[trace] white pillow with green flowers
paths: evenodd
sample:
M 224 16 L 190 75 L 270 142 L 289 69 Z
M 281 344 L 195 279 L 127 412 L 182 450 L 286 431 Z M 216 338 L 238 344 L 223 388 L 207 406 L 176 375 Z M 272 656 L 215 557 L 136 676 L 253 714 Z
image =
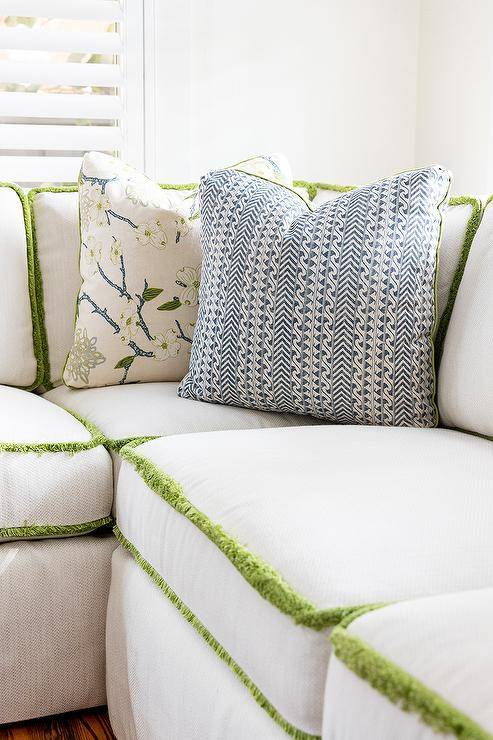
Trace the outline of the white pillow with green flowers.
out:
M 197 316 L 201 267 L 200 224 L 196 203 L 197 192 L 164 190 L 156 183 L 113 156 L 92 152 L 84 156 L 79 179 L 80 232 L 81 236 L 80 259 L 81 287 L 77 298 L 74 342 L 68 354 L 63 373 L 64 384 L 75 388 L 101 386 L 143 381 L 180 381 L 188 370 L 192 337 Z M 288 186 L 292 184 L 289 166 L 281 155 L 261 156 L 238 163 L 235 168 Z

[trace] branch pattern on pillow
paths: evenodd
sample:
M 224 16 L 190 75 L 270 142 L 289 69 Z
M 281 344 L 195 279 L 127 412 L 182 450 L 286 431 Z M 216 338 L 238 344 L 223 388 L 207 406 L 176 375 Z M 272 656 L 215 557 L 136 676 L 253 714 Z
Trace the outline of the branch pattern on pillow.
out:
M 81 238 L 80 255 L 81 288 L 77 300 L 74 341 L 67 358 L 63 374 L 64 383 L 72 387 L 98 386 L 140 381 L 181 380 L 187 371 L 194 328 L 196 321 L 201 269 L 200 228 L 196 191 L 179 192 L 164 190 L 156 183 L 114 157 L 99 153 L 89 153 L 84 158 L 79 179 L 79 205 Z M 257 167 L 262 177 L 269 173 L 278 181 L 289 180 L 290 174 L 280 159 L 255 157 L 237 165 L 254 173 Z

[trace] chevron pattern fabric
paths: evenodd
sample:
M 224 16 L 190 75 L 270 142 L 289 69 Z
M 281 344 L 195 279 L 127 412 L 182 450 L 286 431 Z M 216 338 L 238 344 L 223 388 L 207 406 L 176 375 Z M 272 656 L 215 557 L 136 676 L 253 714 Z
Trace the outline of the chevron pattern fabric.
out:
M 293 190 L 232 170 L 218 170 L 203 178 L 200 189 L 202 224 L 203 269 L 198 320 L 193 341 L 190 369 L 178 390 L 181 397 L 226 404 L 304 414 L 340 423 L 430 427 L 436 424 L 432 338 L 435 322 L 435 279 L 441 222 L 440 207 L 449 192 L 450 174 L 439 166 L 405 173 L 347 193 L 313 211 Z

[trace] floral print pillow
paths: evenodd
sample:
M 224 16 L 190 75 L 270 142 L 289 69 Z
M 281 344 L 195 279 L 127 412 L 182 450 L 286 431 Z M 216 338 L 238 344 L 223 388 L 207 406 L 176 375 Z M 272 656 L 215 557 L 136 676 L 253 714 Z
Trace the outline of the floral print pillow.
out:
M 102 386 L 144 381 L 180 381 L 188 370 L 192 338 L 197 316 L 201 270 L 200 225 L 196 191 L 168 191 L 113 156 L 92 152 L 84 156 L 79 179 L 79 201 L 81 242 L 80 259 L 81 287 L 77 298 L 74 340 L 64 367 L 63 380 L 67 386 L 75 388 Z M 278 154 L 267 157 L 260 156 L 238 163 L 237 168 L 291 187 L 291 174 L 285 159 Z

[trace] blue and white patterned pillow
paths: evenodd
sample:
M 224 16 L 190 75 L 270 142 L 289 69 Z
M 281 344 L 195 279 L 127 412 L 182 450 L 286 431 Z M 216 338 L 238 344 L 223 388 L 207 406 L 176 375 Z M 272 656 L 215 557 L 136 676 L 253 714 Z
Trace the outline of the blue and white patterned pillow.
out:
M 347 193 L 313 211 L 294 191 L 236 171 L 221 170 L 210 173 L 201 182 L 203 268 L 198 321 L 194 336 L 190 368 L 178 391 L 182 397 L 212 402 L 311 415 L 335 422 L 428 427 L 436 425 L 432 337 L 435 323 L 435 281 L 441 222 L 440 207 L 449 192 L 450 174 L 439 166 L 401 174 Z

